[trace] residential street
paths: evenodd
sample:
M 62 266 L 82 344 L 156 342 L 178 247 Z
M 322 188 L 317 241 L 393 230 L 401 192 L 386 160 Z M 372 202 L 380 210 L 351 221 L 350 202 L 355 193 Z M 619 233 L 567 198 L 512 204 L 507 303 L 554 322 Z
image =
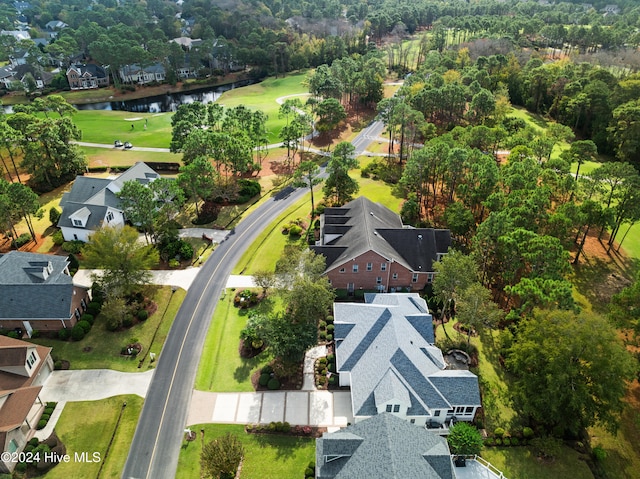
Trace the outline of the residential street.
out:
M 262 205 L 238 225 L 214 251 L 196 276 L 176 317 L 158 362 L 133 440 L 122 477 L 140 479 L 175 478 L 179 452 L 192 394 L 192 390 L 204 341 L 217 301 L 226 285 L 228 276 L 244 251 L 262 231 L 263 227 L 273 222 L 280 212 L 306 194 L 306 189 L 293 190 L 288 188 Z

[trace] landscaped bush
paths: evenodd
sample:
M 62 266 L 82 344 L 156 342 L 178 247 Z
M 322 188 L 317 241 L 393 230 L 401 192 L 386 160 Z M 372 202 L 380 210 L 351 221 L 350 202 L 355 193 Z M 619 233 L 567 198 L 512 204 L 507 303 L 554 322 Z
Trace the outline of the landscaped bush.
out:
M 333 335 L 331 334 L 327 334 L 326 337 L 327 342 L 329 342 L 333 341 Z
M 91 315 L 95 318 L 100 312 L 101 308 L 101 304 L 97 302 L 93 301 L 87 305 L 87 308 L 86 313 Z
M 44 420 L 48 422 L 49 418 L 50 420 L 50 415 L 48 414 L 43 413 L 41 417 L 41 420 Z
M 315 477 L 315 472 L 314 470 L 307 467 L 305 470 L 305 478 L 311 478 Z
M 502 439 L 500 438 L 496 438 L 495 441 L 495 445 L 498 446 L 502 446 Z
M 267 386 L 268 383 L 271 378 L 271 375 L 267 373 L 262 373 L 259 378 L 259 385 L 264 387 Z
M 328 362 L 335 362 L 335 354 L 331 353 L 326 356 Z
M 39 442 L 38 438 L 34 437 L 30 439 L 27 444 L 32 447 L 37 447 L 39 443 Z
M 69 264 L 69 269 L 72 275 L 76 273 L 80 266 L 79 262 L 75 255 L 73 254 L 69 254 L 68 258 Z
M 58 331 L 58 338 L 64 341 L 68 340 L 71 336 L 71 330 L 68 328 L 63 328 Z
M 16 249 L 17 249 L 23 246 L 31 241 L 32 239 L 31 235 L 28 233 L 23 233 L 17 238 L 12 241 L 12 247 Z
M 87 321 L 80 320 L 76 325 L 76 326 L 81 327 L 85 334 L 89 332 L 91 329 L 91 324 Z
M 331 375 L 328 380 L 329 385 L 333 386 L 337 384 L 338 384 L 338 380 L 337 376 L 333 375 Z
M 71 253 L 76 254 L 80 253 L 82 248 L 84 244 L 85 243 L 79 240 L 73 240 L 75 241 L 70 241 L 62 243 L 62 250 L 68 253 Z
M 496 442 L 495 438 L 491 437 L 487 437 L 484 441 L 484 445 L 489 446 L 495 446 Z
M 524 427 L 522 431 L 523 437 L 526 439 L 532 438 L 534 434 L 534 432 L 532 428 L 528 427 Z
M 57 230 L 59 231 L 54 232 L 52 236 L 53 243 L 57 246 L 61 246 L 64 242 L 65 241 L 61 230 Z
M 326 328 L 326 329 L 328 333 L 333 333 L 335 328 L 334 324 L 328 324 Z
M 173 258 L 168 261 L 168 266 L 171 268 L 177 268 L 180 266 L 180 262 L 176 259 Z
M 71 338 L 75 341 L 79 341 L 83 339 L 86 334 L 86 332 L 83 327 L 79 324 L 76 324 L 71 331 Z
M 325 329 L 327 327 L 327 323 L 325 321 L 321 320 L 322 321 L 319 321 L 318 325 L 319 329 Z
M 263 373 L 270 374 L 274 372 L 273 367 L 270 365 L 266 365 L 261 369 L 261 373 Z
M 511 439 L 507 437 L 503 439 L 503 446 L 509 447 L 510 445 L 511 447 Z
M 602 462 L 606 459 L 607 455 L 607 453 L 605 449 L 598 445 L 592 449 L 592 453 L 595 461 L 598 462 Z
M 499 427 L 494 430 L 494 434 L 496 438 L 501 438 L 504 436 L 505 432 L 505 431 L 503 428 Z
M 61 212 L 55 207 L 51 207 L 49 211 L 49 220 L 53 226 L 56 226 L 61 216 Z
M 292 225 L 289 229 L 289 236 L 300 236 L 302 232 L 302 228 L 300 226 L 296 225 Z
M 185 260 L 189 260 L 193 258 L 194 253 L 192 245 L 188 242 L 181 240 L 180 243 L 179 253 L 181 258 Z
M 128 328 L 132 326 L 134 322 L 134 319 L 131 313 L 126 313 L 122 321 L 122 326 L 126 328 Z
M 318 359 L 318 364 L 323 365 L 323 366 L 327 364 L 327 359 L 326 357 L 322 357 Z
M 234 202 L 239 204 L 248 202 L 252 198 L 257 195 L 261 193 L 261 187 L 259 182 L 254 180 L 244 179 L 239 179 L 237 183 L 239 187 L 238 196 Z
M 46 425 L 48 421 L 44 420 L 40 420 L 37 425 L 37 429 L 39 430 L 43 429 Z
M 80 318 L 80 322 L 85 321 L 89 323 L 91 325 L 93 325 L 94 321 L 94 317 L 92 314 L 84 313 Z
M 327 336 L 326 332 L 324 331 L 320 331 L 318 334 L 319 340 L 323 341 L 326 340 Z
M 56 360 L 54 363 L 54 370 L 61 370 L 62 368 L 62 361 L 60 360 Z
M 276 390 L 280 388 L 280 383 L 277 378 L 270 378 L 267 384 L 267 388 L 270 390 Z
M 513 446 L 519 446 L 520 444 L 520 440 L 518 438 L 514 437 L 513 437 L 510 439 L 512 447 Z

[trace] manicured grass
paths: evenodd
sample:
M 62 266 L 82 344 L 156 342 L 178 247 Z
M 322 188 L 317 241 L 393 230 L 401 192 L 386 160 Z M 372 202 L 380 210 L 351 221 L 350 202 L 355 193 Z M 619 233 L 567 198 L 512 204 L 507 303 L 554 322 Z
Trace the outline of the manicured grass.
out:
M 143 403 L 143 399 L 135 395 L 124 395 L 97 401 L 75 402 L 67 403 L 55 428 L 57 435 L 65 445 L 67 453 L 71 456 L 71 462 L 58 464 L 44 475 L 42 479 L 77 479 L 96 478 L 102 464 L 99 478 L 120 478 L 128 454 L 129 448 Z M 85 452 L 91 459 L 94 452 L 100 453 L 101 462 L 92 463 L 75 461 L 75 453 Z M 115 430 L 113 441 L 107 455 L 107 449 Z M 122 410 L 122 416 L 116 430 L 117 419 Z M 122 408 L 123 402 L 126 402 L 126 407 Z
M 276 262 L 280 257 L 285 245 L 300 240 L 294 239 L 281 233 L 281 226 L 297 218 L 301 218 L 308 223 L 311 208 L 310 195 L 305 195 L 302 199 L 298 201 L 286 210 L 272 223 L 266 228 L 262 232 L 245 252 L 234 268 L 233 274 L 251 274 L 255 271 L 262 270 L 274 271 Z M 316 202 L 320 201 L 321 193 L 316 198 Z
M 251 374 L 269 362 L 271 357 L 264 352 L 253 358 L 247 359 L 240 357 L 239 350 L 240 333 L 246 324 L 248 310 L 241 310 L 232 305 L 235 291 L 227 289 L 218 303 L 205 342 L 196 378 L 195 388 L 199 390 L 223 392 L 248 391 L 250 392 L 254 390 L 251 383 Z M 257 310 L 267 310 L 278 299 L 269 297 L 257 306 Z
M 603 165 L 600 162 L 588 161 L 583 163 L 580 167 L 580 176 L 584 175 L 588 175 L 594 170 Z M 578 163 L 573 163 L 571 166 L 571 170 L 575 178 L 575 173 L 577 170 Z
M 241 479 L 278 479 L 303 477 L 305 469 L 309 463 L 315 459 L 315 440 L 310 438 L 300 438 L 287 436 L 246 434 L 242 425 L 218 425 L 204 424 L 190 427 L 195 431 L 205 430 L 204 441 L 208 442 L 229 432 L 237 437 L 243 444 L 245 452 L 242 468 Z M 202 443 L 198 435 L 198 439 L 192 442 L 184 442 L 180 452 L 176 479 L 191 479 L 201 477 L 200 468 L 200 455 Z
M 278 113 L 280 106 L 275 100 L 280 97 L 297 94 L 308 93 L 308 88 L 301 83 L 307 78 L 307 72 L 291 74 L 283 78 L 270 78 L 260 83 L 227 91 L 223 93 L 218 102 L 226 107 L 234 107 L 242 104 L 253 110 L 261 110 L 269 117 L 266 126 L 269 133 L 269 143 L 280 143 L 281 141 L 278 135 L 281 129 L 286 123 L 286 118 L 278 118 Z M 306 97 L 300 95 L 299 100 L 304 104 Z
M 541 479 L 560 478 L 583 479 L 593 479 L 593 475 L 586 463 L 574 449 L 564 446 L 561 454 L 552 462 L 540 461 L 529 447 L 494 448 L 484 448 L 481 455 L 509 479 Z
M 637 260 L 640 259 L 640 223 L 637 223 L 633 226 L 632 226 L 622 244 L 621 249 L 625 251 L 627 255 Z M 620 233 L 617 238 L 618 243 L 622 239 L 627 230 L 628 225 L 623 225 Z
M 172 113 L 140 113 L 121 111 L 106 111 L 85 110 L 76 112 L 72 119 L 82 133 L 82 141 L 87 142 L 107 144 L 113 144 L 114 140 L 129 141 L 135 146 L 169 148 L 171 137 L 171 119 Z M 146 131 L 144 129 L 145 118 L 148 122 Z M 130 129 L 133 124 L 135 129 Z
M 166 152 L 154 152 L 135 150 L 124 150 L 121 148 L 115 148 L 111 149 L 81 146 L 81 148 L 86 156 L 90 167 L 120 167 L 120 168 L 133 166 L 137 162 L 172 162 L 181 163 L 182 158 L 182 154 L 177 154 Z
M 370 178 L 362 178 L 359 170 L 352 170 L 349 175 L 358 181 L 360 188 L 358 195 L 365 196 L 370 200 L 374 202 L 378 202 L 395 212 L 399 214 L 404 198 L 394 197 L 393 190 L 393 186 L 378 180 Z M 362 169 L 374 160 L 374 158 L 368 157 L 360 157 L 360 168 Z M 376 157 L 377 161 L 386 161 L 384 158 Z
M 52 355 L 57 359 L 68 360 L 72 369 L 100 369 L 104 368 L 127 372 L 137 372 L 146 371 L 151 365 L 148 355 L 140 370 L 138 367 L 139 359 L 120 356 L 120 350 L 135 337 L 141 343 L 144 349 L 159 355 L 173 320 L 186 294 L 184 290 L 178 289 L 173 293 L 171 287 L 147 286 L 148 292 L 159 307 L 157 311 L 146 320 L 122 331 L 113 332 L 107 331 L 103 322 L 98 315 L 91 331 L 80 341 L 74 342 L 66 342 L 52 339 L 40 338 L 34 339 L 33 342 L 53 348 Z M 150 344 L 157 328 L 157 333 L 151 345 Z

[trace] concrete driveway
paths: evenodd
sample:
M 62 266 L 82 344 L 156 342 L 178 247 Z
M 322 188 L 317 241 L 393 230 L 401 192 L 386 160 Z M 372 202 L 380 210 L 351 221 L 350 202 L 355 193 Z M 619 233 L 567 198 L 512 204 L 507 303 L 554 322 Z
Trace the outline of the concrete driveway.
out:
M 40 395 L 43 401 L 65 402 L 99 400 L 119 395 L 130 394 L 135 394 L 141 397 L 145 397 L 154 372 L 154 369 L 141 373 L 127 373 L 102 369 L 93 370 L 75 370 L 53 371 L 45 383 Z
M 351 412 L 351 400 L 349 391 L 274 391 L 250 393 L 216 393 L 193 390 L 190 408 L 187 419 L 187 426 L 203 423 L 267 424 L 271 422 L 286 421 L 293 425 L 304 425 L 330 427 L 342 427 L 354 422 Z

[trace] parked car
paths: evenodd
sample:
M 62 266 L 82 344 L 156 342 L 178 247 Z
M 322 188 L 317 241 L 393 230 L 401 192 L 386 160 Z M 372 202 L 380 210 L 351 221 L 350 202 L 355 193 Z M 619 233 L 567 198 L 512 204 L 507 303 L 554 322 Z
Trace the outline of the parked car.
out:
M 114 143 L 114 147 L 119 148 L 117 147 L 122 147 L 123 145 L 123 143 L 119 140 L 115 140 Z
M 129 142 L 125 142 L 124 144 L 124 148 L 127 149 L 131 149 L 133 145 Z

